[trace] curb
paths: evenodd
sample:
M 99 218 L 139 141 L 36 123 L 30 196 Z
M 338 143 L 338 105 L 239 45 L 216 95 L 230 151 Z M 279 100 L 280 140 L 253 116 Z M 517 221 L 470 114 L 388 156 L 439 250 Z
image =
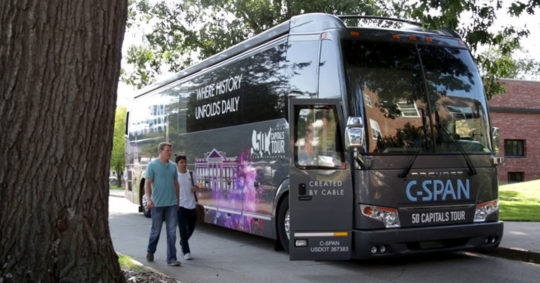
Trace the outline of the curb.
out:
M 141 266 L 146 269 L 150 271 L 161 275 L 162 276 L 169 278 L 176 281 L 180 283 L 180 281 L 175 278 L 174 277 L 156 269 L 156 268 L 146 265 L 132 258 L 131 259 L 132 261 L 138 265 Z
M 123 190 L 121 193 L 112 193 L 110 190 L 109 195 L 109 197 L 116 197 L 123 198 L 125 197 L 124 192 Z
M 499 247 L 497 248 L 487 249 L 483 250 L 479 250 L 478 252 L 484 254 L 508 259 L 540 264 L 540 253 L 518 248 L 513 248 Z

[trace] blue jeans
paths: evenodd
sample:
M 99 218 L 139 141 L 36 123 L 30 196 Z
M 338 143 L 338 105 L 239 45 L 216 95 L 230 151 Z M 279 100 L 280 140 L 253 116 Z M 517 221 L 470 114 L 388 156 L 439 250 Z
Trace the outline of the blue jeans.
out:
M 181 244 L 183 254 L 190 253 L 190 250 L 188 241 L 193 233 L 195 228 L 196 218 L 196 209 L 189 209 L 182 207 L 178 211 L 178 223 L 180 235 L 180 246 Z
M 160 207 L 155 207 L 151 209 L 152 224 L 147 252 L 154 255 L 159 240 L 160 234 L 162 227 L 163 219 L 166 223 L 167 241 L 167 264 L 177 260 L 175 243 L 176 237 L 177 215 L 177 207 L 175 204 L 174 206 Z

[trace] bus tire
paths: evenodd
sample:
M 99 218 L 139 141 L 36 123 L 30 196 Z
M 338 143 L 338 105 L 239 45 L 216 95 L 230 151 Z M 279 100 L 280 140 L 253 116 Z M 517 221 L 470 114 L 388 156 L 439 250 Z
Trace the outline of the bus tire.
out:
M 151 210 L 148 206 L 147 197 L 145 193 L 142 198 L 142 201 L 143 213 L 146 218 L 150 218 L 151 216 Z
M 151 216 L 151 210 L 149 208 L 145 207 L 144 206 L 144 210 L 143 213 L 146 218 L 150 218 Z
M 283 249 L 288 253 L 289 251 L 289 243 L 290 235 L 289 237 L 290 229 L 290 225 L 289 202 L 289 198 L 287 193 L 284 197 L 280 204 L 278 209 L 277 220 L 277 225 L 278 239 Z

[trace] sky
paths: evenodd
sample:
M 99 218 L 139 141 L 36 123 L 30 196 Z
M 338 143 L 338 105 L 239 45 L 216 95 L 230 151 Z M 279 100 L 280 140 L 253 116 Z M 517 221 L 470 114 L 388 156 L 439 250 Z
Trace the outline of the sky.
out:
M 535 11 L 535 15 L 530 15 L 526 14 L 519 17 L 520 18 L 511 17 L 504 13 L 497 14 L 497 19 L 495 23 L 494 28 L 496 30 L 500 29 L 503 25 L 512 25 L 515 27 L 526 27 L 529 29 L 530 33 L 529 37 L 521 41 L 522 47 L 527 53 L 522 54 L 518 54 L 518 56 L 530 57 L 540 61 L 540 48 L 538 48 L 538 44 L 540 44 L 540 9 L 536 8 Z M 513 1 L 504 0 L 505 4 Z
M 504 26 L 512 25 L 517 28 L 527 27 L 529 29 L 530 33 L 529 37 L 521 41 L 523 52 L 516 52 L 516 58 L 532 58 L 540 62 L 540 48 L 538 48 L 538 44 L 540 44 L 540 9 L 536 9 L 535 12 L 536 16 L 527 14 L 523 15 L 518 18 L 512 18 L 503 12 L 507 10 L 502 8 L 502 12 L 497 13 L 497 19 L 493 27 L 494 30 L 499 30 Z M 130 86 L 120 81 L 119 83 L 117 105 L 126 106 L 129 104 L 137 90 Z M 133 30 L 131 34 L 126 33 L 123 46 L 123 53 L 126 54 L 128 47 L 141 41 L 143 34 L 143 29 L 139 32 Z M 158 81 L 168 77 L 172 74 L 168 73 L 158 78 Z M 504 4 L 508 4 L 514 1 L 503 0 Z M 538 74 L 535 78 L 526 78 L 531 80 L 540 79 Z M 123 59 L 122 67 L 126 68 L 125 62 Z

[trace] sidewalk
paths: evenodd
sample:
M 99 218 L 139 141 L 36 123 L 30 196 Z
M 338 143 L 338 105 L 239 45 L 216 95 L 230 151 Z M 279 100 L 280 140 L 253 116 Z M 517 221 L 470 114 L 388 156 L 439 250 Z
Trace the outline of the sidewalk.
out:
M 125 195 L 124 190 L 109 190 L 109 196 L 114 197 L 123 197 L 121 198 L 125 197 Z
M 491 249 L 482 252 L 485 254 L 529 262 L 540 263 L 540 222 L 504 222 L 504 228 L 503 237 L 501 242 L 499 248 Z
M 540 264 L 540 222 L 504 222 L 504 231 L 502 240 L 499 247 L 481 251 L 484 254 L 529 262 L 538 263 Z M 124 190 L 110 190 L 110 197 L 124 197 Z

